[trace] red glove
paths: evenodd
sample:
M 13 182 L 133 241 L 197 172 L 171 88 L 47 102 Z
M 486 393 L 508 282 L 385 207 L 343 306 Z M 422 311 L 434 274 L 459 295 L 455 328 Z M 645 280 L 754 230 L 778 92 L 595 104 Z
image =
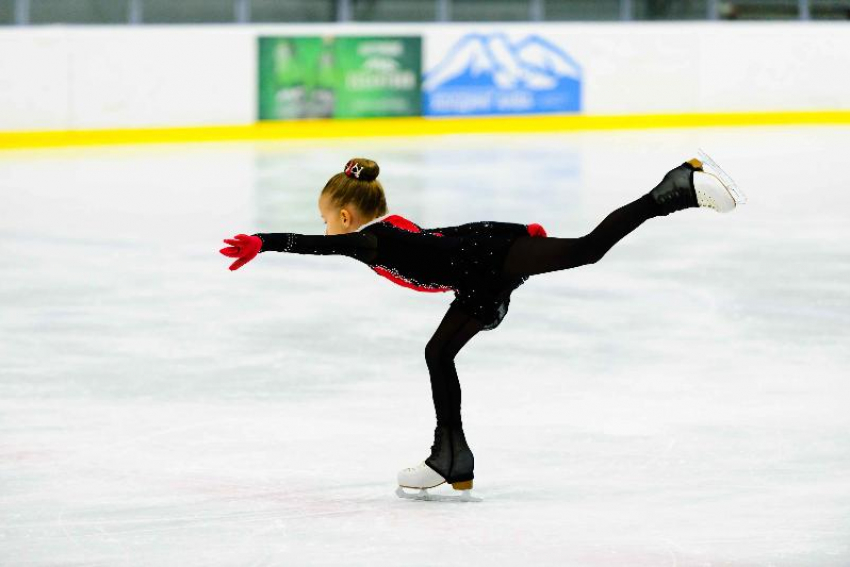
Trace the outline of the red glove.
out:
M 262 240 L 256 236 L 249 236 L 244 234 L 240 234 L 231 239 L 225 239 L 224 242 L 230 246 L 220 250 L 220 253 L 228 257 L 239 258 L 228 268 L 232 271 L 239 268 L 254 258 L 260 251 L 262 247 Z

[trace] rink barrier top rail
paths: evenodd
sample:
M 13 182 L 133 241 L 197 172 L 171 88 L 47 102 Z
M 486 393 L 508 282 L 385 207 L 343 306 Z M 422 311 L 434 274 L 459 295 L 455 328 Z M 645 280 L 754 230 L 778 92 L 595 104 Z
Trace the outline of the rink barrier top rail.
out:
M 835 125 L 850 124 L 850 110 L 824 111 L 740 112 L 630 115 L 549 115 L 510 117 L 459 118 L 385 118 L 334 120 L 330 119 L 269 122 L 241 125 L 59 131 L 0 132 L 0 150 L 131 144 L 250 141 L 279 141 L 297 139 L 316 139 L 360 137 L 413 136 L 498 133 L 533 133 L 631 129 L 730 127 L 797 125 Z

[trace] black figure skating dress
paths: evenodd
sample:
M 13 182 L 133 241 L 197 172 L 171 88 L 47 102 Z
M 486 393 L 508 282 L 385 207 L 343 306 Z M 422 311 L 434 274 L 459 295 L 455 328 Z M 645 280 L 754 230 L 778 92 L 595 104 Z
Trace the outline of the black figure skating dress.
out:
M 399 285 L 421 292 L 454 292 L 455 298 L 452 303 L 483 323 L 483 330 L 494 329 L 507 314 L 511 292 L 527 280 L 528 276 L 504 277 L 502 270 L 507 251 L 517 238 L 533 236 L 546 237 L 541 225 L 488 221 L 475 222 L 449 227 L 424 229 L 400 215 L 388 214 L 363 225 L 355 232 L 339 235 L 307 235 L 291 233 L 257 233 L 263 242 L 261 252 L 274 251 L 304 254 L 345 255 L 361 261 L 380 275 Z

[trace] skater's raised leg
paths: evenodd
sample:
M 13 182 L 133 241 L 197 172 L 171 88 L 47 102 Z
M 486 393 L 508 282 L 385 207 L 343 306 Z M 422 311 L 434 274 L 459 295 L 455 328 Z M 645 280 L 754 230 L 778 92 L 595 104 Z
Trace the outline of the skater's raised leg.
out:
M 565 238 L 549 237 L 544 238 L 526 237 L 518 238 L 509 250 L 502 271 L 506 277 L 527 276 L 572 268 L 597 262 L 618 242 L 648 219 L 693 207 L 707 207 L 723 213 L 735 209 L 737 189 L 730 186 L 733 182 L 704 171 L 701 160 L 693 159 L 669 171 L 658 185 L 646 194 L 609 214 L 592 232 L 577 238 Z

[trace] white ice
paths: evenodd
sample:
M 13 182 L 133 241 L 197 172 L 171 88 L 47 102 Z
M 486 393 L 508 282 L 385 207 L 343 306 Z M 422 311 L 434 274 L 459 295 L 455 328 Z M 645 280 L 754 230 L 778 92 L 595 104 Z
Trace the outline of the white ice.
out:
M 6 566 L 394 566 L 467 565 L 833 567 L 850 566 L 850 171 L 845 164 L 850 130 L 845 127 L 722 129 L 151 146 L 1 152 L 0 163 L 0 564 Z M 351 258 L 266 253 L 234 273 L 219 252 L 223 237 L 261 231 L 324 233 L 316 202 L 323 183 L 355 155 L 378 159 L 391 210 L 428 227 L 492 220 L 542 224 L 551 236 L 574 237 L 588 232 L 609 212 L 649 191 L 667 170 L 692 156 L 703 146 L 747 193 L 751 203 L 727 215 L 694 209 L 647 221 L 594 265 L 533 277 L 513 294 L 510 310 L 500 328 L 478 334 L 458 355 L 466 434 L 476 456 L 475 493 L 484 502 L 465 504 L 401 500 L 394 495 L 396 472 L 427 457 L 435 419 L 423 349 L 453 296 L 419 293 L 394 285 Z

